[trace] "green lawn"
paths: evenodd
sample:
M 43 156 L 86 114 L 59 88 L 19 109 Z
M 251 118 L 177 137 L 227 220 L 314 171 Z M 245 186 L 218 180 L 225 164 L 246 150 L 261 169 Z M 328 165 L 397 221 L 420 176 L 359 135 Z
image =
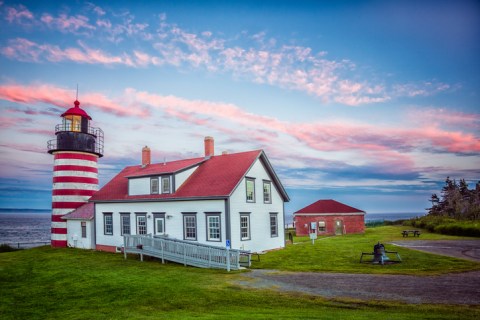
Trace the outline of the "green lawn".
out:
M 186 267 L 172 263 L 164 265 L 157 261 L 140 262 L 132 257 L 124 261 L 122 255 L 75 249 L 56 249 L 43 247 L 0 254 L 0 316 L 1 320 L 14 319 L 187 319 L 191 318 L 214 319 L 310 319 L 314 318 L 329 319 L 476 319 L 480 314 L 480 309 L 476 307 L 428 305 L 412 305 L 397 303 L 332 300 L 298 294 L 280 293 L 275 291 L 246 289 L 234 284 L 240 273 Z
M 394 246 L 387 243 L 397 240 L 403 240 L 416 241 L 420 239 L 425 240 L 456 239 L 468 239 L 464 237 L 458 237 L 429 233 L 424 231 L 419 238 L 403 238 L 400 232 L 406 228 L 402 226 L 381 226 L 383 227 L 367 228 L 365 234 L 337 236 L 320 238 L 316 240 L 314 246 L 308 237 L 294 238 L 294 245 L 289 245 L 283 250 L 270 252 L 260 257 L 261 261 L 253 263 L 253 268 L 274 269 L 289 271 L 335 272 L 356 273 L 377 273 L 400 274 L 428 275 L 471 270 L 480 270 L 480 263 L 459 259 L 436 255 Z M 398 251 L 402 259 L 402 263 L 381 266 L 367 263 L 359 264 L 361 252 L 373 252 L 373 245 L 378 242 L 383 243 L 388 251 Z

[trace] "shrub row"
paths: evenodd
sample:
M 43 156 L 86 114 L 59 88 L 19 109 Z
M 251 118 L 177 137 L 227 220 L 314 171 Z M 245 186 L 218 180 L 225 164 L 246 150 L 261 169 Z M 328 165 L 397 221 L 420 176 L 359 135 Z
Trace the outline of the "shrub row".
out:
M 476 221 L 461 220 L 449 219 L 451 218 L 435 217 L 426 216 L 421 218 L 408 220 L 404 221 L 403 225 L 410 226 L 417 228 L 427 229 L 430 232 L 444 234 L 448 235 L 465 236 L 480 237 L 480 223 Z

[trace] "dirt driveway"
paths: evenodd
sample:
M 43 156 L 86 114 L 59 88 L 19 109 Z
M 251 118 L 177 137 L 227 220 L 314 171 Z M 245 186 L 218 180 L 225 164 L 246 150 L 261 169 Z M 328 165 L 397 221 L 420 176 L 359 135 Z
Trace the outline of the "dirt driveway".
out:
M 254 288 L 275 289 L 283 291 L 298 292 L 322 296 L 328 298 L 350 298 L 362 300 L 391 300 L 417 304 L 422 303 L 474 305 L 480 305 L 480 271 L 467 272 L 434 276 L 386 275 L 329 273 L 295 272 L 282 272 L 274 270 L 253 270 L 248 273 L 242 274 L 242 279 L 236 282 L 243 286 Z M 413 239 L 402 241 L 394 241 L 393 244 L 413 249 L 472 260 L 480 262 L 480 240 L 430 241 Z
M 404 241 L 393 241 L 391 244 L 411 249 L 449 256 L 466 259 L 478 262 L 480 262 L 480 240 L 406 240 Z

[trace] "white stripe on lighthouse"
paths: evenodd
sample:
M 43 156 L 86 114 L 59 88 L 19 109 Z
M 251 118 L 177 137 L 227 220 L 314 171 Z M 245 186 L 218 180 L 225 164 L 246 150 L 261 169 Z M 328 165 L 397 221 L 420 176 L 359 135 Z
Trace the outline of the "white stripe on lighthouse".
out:
M 97 191 L 98 189 L 98 184 L 82 183 L 72 183 L 68 182 L 68 183 L 63 182 L 61 183 L 54 183 L 53 188 L 54 189 L 67 189 L 86 190 L 92 190 Z
M 60 234 L 52 233 L 51 236 L 51 240 L 62 240 L 66 241 L 67 239 L 67 234 Z
M 53 175 L 54 177 L 63 176 L 83 177 L 98 178 L 98 174 L 93 172 L 79 171 L 54 171 Z
M 84 160 L 76 159 L 55 159 L 54 164 L 55 165 L 70 165 L 85 166 L 97 168 L 97 163 L 93 161 Z
M 67 228 L 67 222 L 52 222 L 51 227 L 54 228 Z
M 92 196 L 52 196 L 52 202 L 88 202 L 88 199 Z

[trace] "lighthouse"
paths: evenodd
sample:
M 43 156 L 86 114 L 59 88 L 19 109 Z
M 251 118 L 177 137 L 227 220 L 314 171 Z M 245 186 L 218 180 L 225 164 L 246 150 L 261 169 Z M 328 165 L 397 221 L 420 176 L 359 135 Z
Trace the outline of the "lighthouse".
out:
M 98 167 L 97 162 L 98 158 L 103 156 L 103 130 L 89 126 L 92 118 L 80 107 L 80 102 L 76 99 L 74 106 L 62 114 L 62 123 L 56 125 L 55 130 L 56 139 L 48 141 L 48 152 L 54 156 L 52 202 L 51 243 L 52 247 L 67 247 L 67 223 L 61 217 L 86 203 L 91 196 L 98 190 Z

